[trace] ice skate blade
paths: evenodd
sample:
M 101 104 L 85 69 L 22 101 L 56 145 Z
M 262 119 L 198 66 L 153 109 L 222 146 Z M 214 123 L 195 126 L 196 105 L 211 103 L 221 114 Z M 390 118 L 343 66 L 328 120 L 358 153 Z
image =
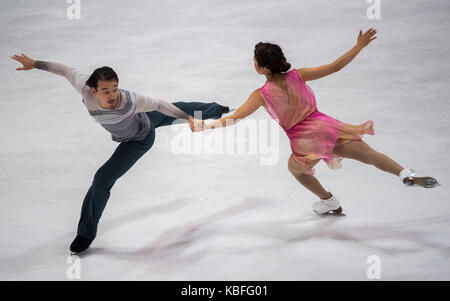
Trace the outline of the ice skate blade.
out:
M 70 251 L 70 256 L 77 256 L 84 255 L 89 249 L 88 247 L 88 249 L 78 252 L 74 252 Z
M 320 213 L 314 210 L 313 210 L 317 215 L 322 216 L 345 216 L 344 212 L 343 214 L 342 211 L 342 207 L 337 208 L 339 209 L 331 210 L 329 211 L 324 213 Z
M 403 179 L 404 184 L 408 185 L 409 186 L 417 185 L 421 186 L 425 188 L 432 188 L 438 185 L 438 184 L 437 180 L 431 177 L 405 177 L 407 178 Z

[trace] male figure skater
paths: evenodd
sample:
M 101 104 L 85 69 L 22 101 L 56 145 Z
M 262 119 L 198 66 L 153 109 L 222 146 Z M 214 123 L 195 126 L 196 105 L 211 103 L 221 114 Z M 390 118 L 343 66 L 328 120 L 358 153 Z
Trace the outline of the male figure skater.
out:
M 194 102 L 179 102 L 171 103 L 118 88 L 119 79 L 116 73 L 112 68 L 105 66 L 97 69 L 90 75 L 59 63 L 34 60 L 23 54 L 11 57 L 23 65 L 15 70 L 30 70 L 34 68 L 48 71 L 66 77 L 75 89 L 81 94 L 83 102 L 91 116 L 112 135 L 112 140 L 120 143 L 113 154 L 98 170 L 84 199 L 76 237 L 70 246 L 71 254 L 77 254 L 85 250 L 89 247 L 96 236 L 99 221 L 110 195 L 110 191 L 116 181 L 130 169 L 138 159 L 142 156 L 152 147 L 155 137 L 155 128 L 162 126 L 169 125 L 178 118 L 188 120 L 191 130 L 201 129 L 203 125 L 203 120 L 193 119 L 194 111 L 201 111 L 202 119 L 219 118 L 225 113 L 229 112 L 229 108 L 214 102 L 210 103 Z

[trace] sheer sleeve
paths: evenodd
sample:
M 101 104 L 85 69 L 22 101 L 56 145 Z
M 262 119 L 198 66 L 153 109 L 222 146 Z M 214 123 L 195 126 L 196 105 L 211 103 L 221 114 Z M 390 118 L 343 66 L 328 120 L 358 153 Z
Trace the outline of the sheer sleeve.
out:
M 185 119 L 189 119 L 190 115 L 187 113 L 181 110 L 171 103 L 167 101 L 153 98 L 136 93 L 136 112 L 145 112 L 152 111 L 156 110 L 166 115 L 177 118 Z
M 86 82 L 89 77 L 89 75 L 85 73 L 81 73 L 76 69 L 59 63 L 42 61 L 36 61 L 34 65 L 35 68 L 43 70 L 62 76 L 66 77 L 66 78 L 77 91 L 81 94 Z

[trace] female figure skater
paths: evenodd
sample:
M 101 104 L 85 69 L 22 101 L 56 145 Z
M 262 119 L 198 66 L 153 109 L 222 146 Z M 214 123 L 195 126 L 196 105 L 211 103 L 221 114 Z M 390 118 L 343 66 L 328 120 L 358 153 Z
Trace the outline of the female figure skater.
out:
M 90 245 L 96 236 L 99 221 L 110 195 L 110 191 L 116 181 L 130 169 L 138 159 L 144 155 L 153 145 L 155 137 L 155 128 L 172 124 L 178 118 L 188 120 L 191 130 L 197 127 L 202 127 L 204 121 L 193 119 L 194 111 L 201 111 L 202 119 L 215 118 L 220 118 L 223 113 L 229 112 L 229 108 L 214 102 L 210 103 L 192 102 L 179 102 L 171 103 L 118 88 L 118 77 L 114 70 L 107 66 L 96 69 L 91 75 L 80 72 L 73 68 L 54 62 L 36 61 L 23 54 L 15 55 L 11 58 L 24 65 L 16 70 L 29 70 L 35 68 L 51 72 L 66 77 L 75 89 L 81 94 L 83 102 L 93 119 L 112 134 L 112 140 L 120 143 L 108 161 L 96 172 L 91 186 L 84 199 L 76 237 L 69 248 L 75 254 L 86 250 Z
M 330 64 L 312 68 L 306 68 L 294 69 L 288 72 L 291 66 L 286 60 L 280 46 L 268 43 L 259 43 L 255 46 L 254 55 L 254 65 L 257 73 L 266 76 L 267 80 L 265 84 L 250 95 L 247 101 L 232 114 L 217 120 L 205 123 L 203 130 L 232 125 L 256 111 L 260 106 L 264 106 L 269 115 L 278 122 L 290 139 L 292 153 L 288 162 L 288 169 L 300 183 L 321 199 L 313 204 L 313 210 L 318 214 L 333 213 L 342 213 L 342 207 L 337 198 L 323 187 L 314 175 L 315 171 L 313 168 L 322 158 L 332 169 L 341 167 L 340 162 L 343 158 L 350 158 L 371 165 L 400 177 L 403 183 L 411 185 L 416 184 L 426 187 L 433 187 L 437 184 L 436 180 L 430 177 L 417 174 L 410 168 L 405 169 L 400 165 L 387 156 L 374 150 L 361 139 L 364 134 L 374 135 L 374 125 L 372 121 L 367 121 L 359 125 L 353 125 L 345 123 L 317 111 L 315 96 L 311 89 L 305 82 L 318 79 L 338 71 L 348 64 L 362 49 L 375 39 L 376 30 L 371 28 L 365 33 L 359 32 L 356 45 L 349 51 Z

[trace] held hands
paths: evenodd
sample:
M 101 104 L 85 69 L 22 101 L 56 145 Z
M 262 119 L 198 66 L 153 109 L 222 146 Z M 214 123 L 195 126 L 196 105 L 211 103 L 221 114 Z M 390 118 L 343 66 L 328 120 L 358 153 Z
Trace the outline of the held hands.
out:
M 203 131 L 210 130 L 214 129 L 221 128 L 224 126 L 220 121 L 221 120 L 212 120 L 214 121 L 207 122 L 203 124 L 203 128 L 202 129 Z
M 191 115 L 188 120 L 190 128 L 192 132 L 198 132 L 204 130 L 204 120 L 195 119 Z
M 22 67 L 16 68 L 17 71 L 25 70 L 29 70 L 34 68 L 34 66 L 35 60 L 32 59 L 25 55 L 26 54 L 21 53 L 21 55 L 15 55 L 11 57 L 13 59 L 19 62 L 24 66 Z
M 377 32 L 375 29 L 371 28 L 368 30 L 363 34 L 362 35 L 362 30 L 360 30 L 357 41 L 357 45 L 360 46 L 361 49 L 365 47 L 372 41 L 377 38 L 375 37 L 377 36 L 373 37 Z
M 217 127 L 222 127 L 221 123 L 216 120 L 217 121 L 212 121 L 207 123 L 203 120 L 196 119 L 191 116 L 190 116 L 188 122 L 189 120 L 189 125 L 192 132 L 198 132 L 207 130 L 212 129 L 219 128 Z

